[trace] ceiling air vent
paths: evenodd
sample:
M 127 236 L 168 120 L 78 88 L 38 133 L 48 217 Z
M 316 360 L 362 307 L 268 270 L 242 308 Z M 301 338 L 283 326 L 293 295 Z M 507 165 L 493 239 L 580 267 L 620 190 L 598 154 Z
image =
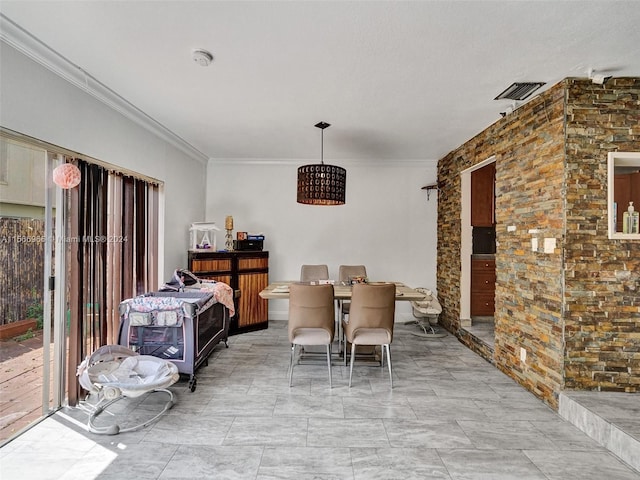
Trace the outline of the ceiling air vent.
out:
M 532 93 L 545 84 L 545 82 L 516 82 L 511 85 L 496 97 L 494 100 L 507 99 L 520 101 L 525 99 L 529 97 Z

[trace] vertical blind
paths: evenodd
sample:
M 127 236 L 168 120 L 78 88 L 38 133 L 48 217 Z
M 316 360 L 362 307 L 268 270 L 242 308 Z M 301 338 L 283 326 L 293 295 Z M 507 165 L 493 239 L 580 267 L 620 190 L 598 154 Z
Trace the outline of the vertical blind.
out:
M 122 300 L 150 291 L 158 286 L 158 218 L 159 190 L 156 184 L 116 172 L 107 171 L 104 167 L 76 158 L 73 162 L 80 168 L 82 181 L 77 188 L 70 190 L 68 236 L 67 240 L 70 258 L 68 263 L 69 335 L 68 401 L 71 406 L 77 404 L 80 396 L 80 389 L 75 376 L 76 366 L 88 355 L 104 344 L 117 344 L 119 324 L 119 305 Z

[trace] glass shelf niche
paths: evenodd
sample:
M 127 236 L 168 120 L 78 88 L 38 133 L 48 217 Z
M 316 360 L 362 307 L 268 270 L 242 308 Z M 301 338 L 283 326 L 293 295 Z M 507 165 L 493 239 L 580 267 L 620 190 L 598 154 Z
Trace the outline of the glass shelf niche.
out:
M 640 152 L 608 152 L 608 171 L 608 239 L 640 240 L 640 233 L 623 233 L 622 222 L 623 215 L 632 200 L 636 211 L 640 213 Z

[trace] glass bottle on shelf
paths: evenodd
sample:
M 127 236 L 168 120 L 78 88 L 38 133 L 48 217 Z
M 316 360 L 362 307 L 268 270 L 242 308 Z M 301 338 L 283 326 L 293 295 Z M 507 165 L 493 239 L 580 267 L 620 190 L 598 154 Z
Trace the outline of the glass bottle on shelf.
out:
M 628 205 L 627 211 L 623 213 L 623 233 L 635 234 L 640 233 L 640 212 L 635 211 L 632 200 Z

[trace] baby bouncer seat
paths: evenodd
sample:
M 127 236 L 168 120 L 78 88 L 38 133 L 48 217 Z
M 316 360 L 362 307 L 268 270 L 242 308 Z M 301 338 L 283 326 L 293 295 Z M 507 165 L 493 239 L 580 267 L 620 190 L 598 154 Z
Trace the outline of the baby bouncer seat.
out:
M 446 336 L 446 333 L 440 333 L 436 328 L 439 316 L 442 312 L 442 308 L 435 294 L 429 288 L 420 287 L 415 289 L 425 295 L 424 298 L 416 301 L 411 301 L 412 308 L 412 312 L 416 320 L 408 323 L 415 323 L 423 329 L 423 333 L 415 332 L 411 334 L 426 338 L 441 338 Z
M 174 394 L 167 388 L 179 380 L 179 374 L 177 366 L 170 361 L 147 355 L 140 355 L 125 347 L 117 345 L 106 345 L 99 348 L 79 365 L 77 372 L 80 385 L 89 392 L 89 396 L 93 395 L 97 396 L 97 402 L 93 405 L 89 405 L 90 416 L 88 422 L 88 430 L 93 433 L 111 435 L 134 431 L 149 425 L 157 420 L 174 405 Z M 96 417 L 112 404 L 126 397 L 133 398 L 152 392 L 164 392 L 170 396 L 160 412 L 152 418 L 136 425 L 123 427 L 116 423 L 105 427 L 99 427 L 94 424 Z

